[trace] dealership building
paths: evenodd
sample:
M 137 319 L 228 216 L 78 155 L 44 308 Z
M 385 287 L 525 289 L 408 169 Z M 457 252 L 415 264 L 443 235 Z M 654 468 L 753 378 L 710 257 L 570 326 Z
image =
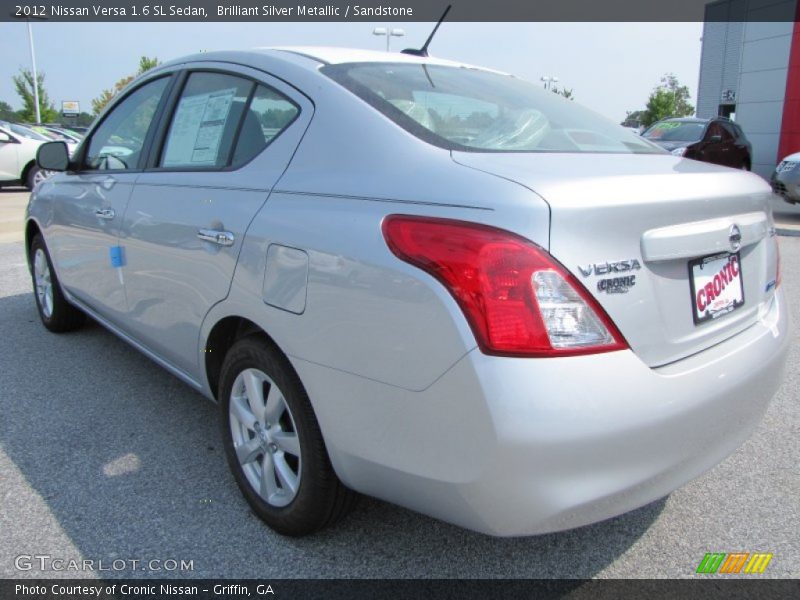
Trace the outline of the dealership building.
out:
M 768 178 L 784 155 L 800 151 L 800 21 L 800 0 L 721 0 L 706 4 L 696 116 L 704 118 L 720 115 L 730 117 L 740 125 L 753 146 L 752 171 Z

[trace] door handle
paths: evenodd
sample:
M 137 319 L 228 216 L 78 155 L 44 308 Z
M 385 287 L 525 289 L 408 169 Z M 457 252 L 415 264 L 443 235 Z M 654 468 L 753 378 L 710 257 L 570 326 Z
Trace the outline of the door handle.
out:
M 96 217 L 103 219 L 107 219 L 109 220 L 115 218 L 115 211 L 112 209 L 96 209 L 95 212 Z
M 235 240 L 234 234 L 228 231 L 224 231 L 209 229 L 199 229 L 196 236 L 201 240 L 219 245 L 228 247 L 233 245 Z

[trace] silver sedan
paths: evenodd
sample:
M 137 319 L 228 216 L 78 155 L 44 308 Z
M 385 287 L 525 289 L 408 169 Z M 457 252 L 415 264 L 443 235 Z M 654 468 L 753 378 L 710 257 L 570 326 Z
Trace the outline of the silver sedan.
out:
M 58 141 L 41 147 L 38 164 L 58 173 L 35 187 L 26 216 L 26 241 L 36 300 L 43 325 L 54 333 L 75 329 L 89 315 L 220 406 L 222 436 L 233 475 L 254 512 L 276 531 L 295 536 L 316 531 L 345 516 L 360 491 L 493 536 L 527 535 L 576 527 L 620 514 L 662 497 L 718 463 L 750 435 L 778 387 L 790 339 L 767 183 L 752 174 L 677 157 L 588 110 L 515 77 L 458 63 L 409 55 L 306 47 L 198 54 L 162 65 L 142 76 L 100 116 L 72 158 Z
M 791 204 L 796 204 L 800 203 L 800 153 L 794 153 L 784 158 L 777 166 L 771 178 L 771 182 L 773 190 Z

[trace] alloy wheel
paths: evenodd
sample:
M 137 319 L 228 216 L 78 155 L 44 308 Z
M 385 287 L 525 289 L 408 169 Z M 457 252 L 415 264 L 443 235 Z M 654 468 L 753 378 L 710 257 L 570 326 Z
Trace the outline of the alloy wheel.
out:
M 34 257 L 34 273 L 36 292 L 40 308 L 44 316 L 49 319 L 52 315 L 53 311 L 53 290 L 49 265 L 45 254 L 42 248 L 37 248 Z
M 282 392 L 275 382 L 262 371 L 251 368 L 242 371 L 236 378 L 232 387 L 229 406 L 229 421 L 235 453 L 248 482 L 263 500 L 273 507 L 284 507 L 290 504 L 297 494 L 301 479 L 301 449 L 294 418 Z
M 32 183 L 34 187 L 43 181 L 50 177 L 51 173 L 52 172 L 40 169 L 34 173 Z

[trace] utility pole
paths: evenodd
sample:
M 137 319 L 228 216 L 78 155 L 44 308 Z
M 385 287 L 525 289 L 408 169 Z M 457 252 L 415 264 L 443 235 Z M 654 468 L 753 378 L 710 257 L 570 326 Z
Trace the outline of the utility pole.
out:
M 32 66 L 32 83 L 34 99 L 35 113 L 35 117 L 36 123 L 41 123 L 41 119 L 39 98 L 38 79 L 35 56 L 33 36 L 30 20 L 27 20 L 27 25 Z
M 386 36 L 386 51 L 389 52 L 390 50 L 390 41 L 391 37 L 401 37 L 405 35 L 405 31 L 403 29 L 395 28 L 386 28 L 380 27 L 374 29 L 372 33 L 377 36 Z
M 559 81 L 558 77 L 550 76 L 543 76 L 539 79 L 544 83 L 544 89 L 548 90 L 552 89 L 553 84 Z

